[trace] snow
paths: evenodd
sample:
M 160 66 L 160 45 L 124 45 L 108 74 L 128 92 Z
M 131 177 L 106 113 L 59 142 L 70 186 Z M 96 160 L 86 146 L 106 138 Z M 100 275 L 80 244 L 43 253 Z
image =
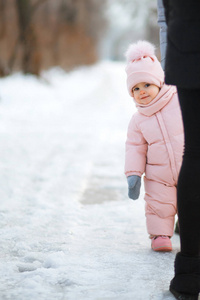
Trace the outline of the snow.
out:
M 150 248 L 150 241 L 146 232 L 144 210 L 144 192 L 143 185 L 139 201 L 131 201 L 127 196 L 127 183 L 123 173 L 124 163 L 124 146 L 128 123 L 135 108 L 126 90 L 125 81 L 124 63 L 104 61 L 92 66 L 79 68 L 69 73 L 56 68 L 42 74 L 40 79 L 18 73 L 0 80 L 0 180 L 1 184 L 0 191 L 0 300 L 30 300 L 34 299 L 47 300 L 107 300 L 174 299 L 168 290 L 169 283 L 173 276 L 173 267 L 175 255 L 179 250 L 179 238 L 176 234 L 172 239 L 174 250 L 170 253 L 154 253 Z

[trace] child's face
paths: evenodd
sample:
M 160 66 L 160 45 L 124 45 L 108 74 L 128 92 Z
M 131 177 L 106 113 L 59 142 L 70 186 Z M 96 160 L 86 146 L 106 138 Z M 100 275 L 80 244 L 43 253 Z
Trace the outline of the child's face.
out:
M 156 85 L 144 82 L 141 82 L 134 86 L 132 90 L 135 101 L 139 104 L 148 104 L 156 97 L 160 90 L 161 89 L 157 86 Z

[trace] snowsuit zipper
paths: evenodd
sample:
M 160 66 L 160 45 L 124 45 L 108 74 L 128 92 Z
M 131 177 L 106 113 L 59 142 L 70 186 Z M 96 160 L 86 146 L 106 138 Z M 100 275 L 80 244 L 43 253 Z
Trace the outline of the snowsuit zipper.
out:
M 163 120 L 163 118 L 161 113 L 160 111 L 156 113 L 156 115 L 164 140 L 166 144 L 167 150 L 169 155 L 169 159 L 171 167 L 173 178 L 176 184 L 177 184 L 178 175 L 178 171 L 177 170 L 175 160 L 174 153 L 170 140 L 165 124 Z

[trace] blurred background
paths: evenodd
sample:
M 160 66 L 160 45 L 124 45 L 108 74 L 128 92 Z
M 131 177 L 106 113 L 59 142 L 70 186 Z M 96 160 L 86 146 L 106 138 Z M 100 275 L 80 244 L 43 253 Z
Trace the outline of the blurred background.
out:
M 17 71 L 38 75 L 43 71 L 55 66 L 59 66 L 65 70 L 69 71 L 81 65 L 90 65 L 102 60 L 112 60 L 117 61 L 124 60 L 124 53 L 129 43 L 133 42 L 139 39 L 146 39 L 154 43 L 159 48 L 159 31 L 157 23 L 157 17 L 156 0 L 49 0 L 0 0 L 0 76 L 2 77 Z

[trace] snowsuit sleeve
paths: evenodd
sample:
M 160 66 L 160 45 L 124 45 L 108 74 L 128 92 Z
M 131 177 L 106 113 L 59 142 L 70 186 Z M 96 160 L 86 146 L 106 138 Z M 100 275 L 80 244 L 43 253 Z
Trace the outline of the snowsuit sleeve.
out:
M 131 120 L 128 127 L 127 137 L 126 144 L 125 165 L 125 174 L 127 177 L 131 175 L 137 175 L 141 177 L 142 175 L 145 171 L 146 162 L 147 148 L 147 143 L 143 136 L 142 132 L 141 131 L 136 123 L 136 119 L 134 114 Z

